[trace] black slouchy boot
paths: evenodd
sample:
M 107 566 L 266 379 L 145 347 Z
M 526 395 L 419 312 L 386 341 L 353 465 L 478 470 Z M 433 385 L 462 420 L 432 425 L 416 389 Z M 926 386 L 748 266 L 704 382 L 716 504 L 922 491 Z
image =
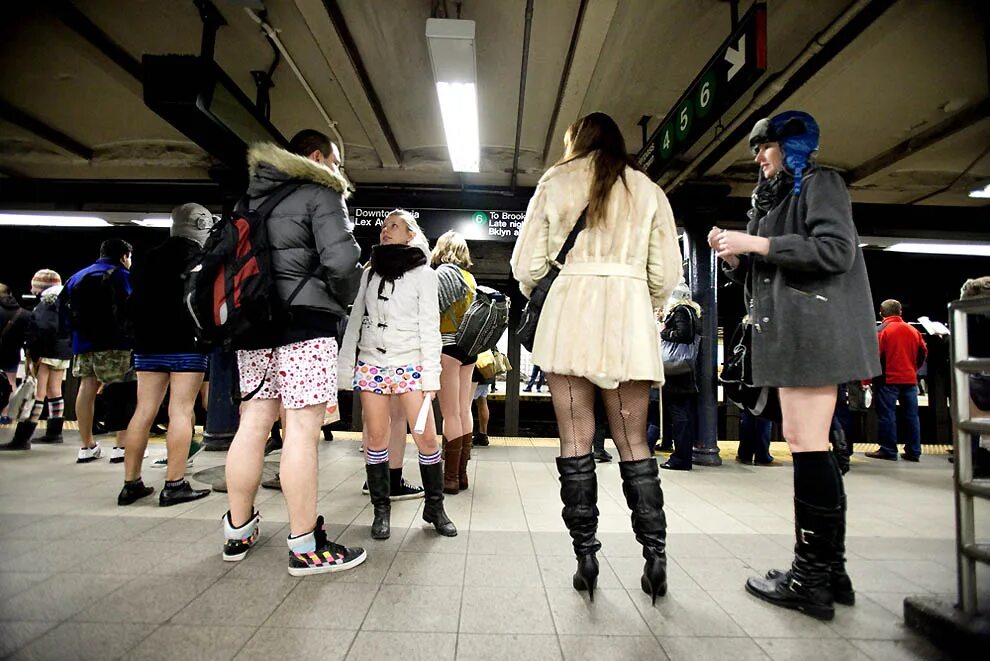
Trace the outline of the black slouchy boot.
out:
M 653 605 L 658 596 L 664 596 L 667 590 L 666 567 L 666 520 L 663 508 L 663 496 L 660 484 L 656 459 L 649 458 L 635 461 L 620 462 L 619 465 L 626 502 L 631 511 L 632 527 L 637 540 L 643 547 L 643 555 L 645 559 L 644 572 L 641 582 L 641 587 L 645 593 L 650 595 Z
M 573 587 L 580 591 L 588 590 L 590 600 L 594 601 L 594 593 L 599 572 L 599 564 L 595 554 L 602 547 L 596 536 L 599 512 L 597 505 L 597 480 L 595 470 L 595 462 L 592 454 L 577 457 L 558 457 L 556 461 L 561 485 L 560 494 L 563 505 L 562 518 L 571 535 L 577 562 L 577 569 L 573 579 Z
M 443 536 L 452 537 L 457 535 L 457 529 L 445 512 L 443 502 L 444 467 L 440 462 L 435 464 L 420 464 L 420 471 L 424 489 L 424 507 L 422 516 L 423 520 L 434 525 L 437 532 Z
M 374 511 L 374 518 L 371 531 L 372 538 L 381 540 L 390 539 L 390 478 L 388 462 L 383 463 L 366 464 L 366 473 L 369 492 Z

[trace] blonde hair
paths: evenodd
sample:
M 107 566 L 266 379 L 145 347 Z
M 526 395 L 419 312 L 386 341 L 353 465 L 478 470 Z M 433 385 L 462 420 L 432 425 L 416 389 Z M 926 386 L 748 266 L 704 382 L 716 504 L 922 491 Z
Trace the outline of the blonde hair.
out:
M 449 230 L 438 239 L 432 253 L 431 265 L 435 267 L 445 263 L 453 264 L 461 268 L 468 269 L 473 265 L 467 244 L 463 236 L 453 230 Z
M 413 238 L 408 243 L 409 246 L 419 248 L 430 260 L 431 254 L 428 241 L 425 236 L 416 219 L 411 212 L 401 208 L 396 208 L 389 212 L 386 217 L 386 221 L 389 217 L 397 216 L 403 220 L 408 230 L 413 234 Z

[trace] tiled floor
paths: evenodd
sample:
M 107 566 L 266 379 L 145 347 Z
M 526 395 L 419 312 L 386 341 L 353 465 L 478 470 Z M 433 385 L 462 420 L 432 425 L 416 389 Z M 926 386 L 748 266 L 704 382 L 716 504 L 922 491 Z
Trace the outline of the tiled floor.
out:
M 725 451 L 725 466 L 662 474 L 669 524 L 669 593 L 652 607 L 638 585 L 643 560 L 630 530 L 616 464 L 599 465 L 602 565 L 595 604 L 569 587 L 574 561 L 560 515 L 553 449 L 548 443 L 500 444 L 475 450 L 471 489 L 447 500 L 447 510 L 461 532 L 455 539 L 440 538 L 420 520 L 421 500 L 393 504 L 392 539 L 381 543 L 370 540 L 371 506 L 359 490 L 365 475 L 357 441 L 321 443 L 320 506 L 332 537 L 368 548 L 368 563 L 351 572 L 298 579 L 286 575 L 286 509 L 279 493 L 262 489 L 257 502 L 263 517 L 261 542 L 241 564 L 220 561 L 220 517 L 227 507 L 223 494 L 173 508 L 158 508 L 156 497 L 123 509 L 114 504 L 123 469 L 106 461 L 77 466 L 71 435 L 67 444 L 0 456 L 0 656 L 21 659 L 250 659 L 259 658 L 384 659 L 733 659 L 937 659 L 941 654 L 906 628 L 901 618 L 903 597 L 916 594 L 951 594 L 955 591 L 954 526 L 950 468 L 943 457 L 924 457 L 920 464 L 857 460 L 846 484 L 850 500 L 848 527 L 849 570 L 858 591 L 855 608 L 838 607 L 835 621 L 824 623 L 767 605 L 744 593 L 745 577 L 789 562 L 792 533 L 790 466 L 760 468 L 737 465 Z M 208 484 L 222 473 L 223 453 L 205 453 L 198 458 L 193 475 Z M 159 489 L 164 475 L 148 467 L 145 479 Z M 415 464 L 407 461 L 407 477 L 418 482 Z M 271 456 L 265 470 L 274 471 L 276 458 Z

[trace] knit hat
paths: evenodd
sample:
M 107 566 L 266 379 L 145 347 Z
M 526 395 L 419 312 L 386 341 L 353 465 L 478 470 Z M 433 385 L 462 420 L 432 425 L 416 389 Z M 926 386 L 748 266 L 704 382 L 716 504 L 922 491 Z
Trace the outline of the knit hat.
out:
M 194 241 L 200 245 L 204 244 L 213 225 L 213 215 L 207 208 L 195 203 L 186 203 L 174 209 L 171 214 L 172 222 L 170 237 L 183 237 Z
M 794 177 L 793 192 L 796 196 L 800 193 L 803 173 L 811 164 L 813 154 L 819 150 L 819 126 L 810 114 L 800 111 L 785 111 L 771 118 L 759 120 L 751 131 L 749 142 L 751 148 L 755 150 L 760 144 L 775 142 L 779 143 L 783 156 L 784 168 Z
M 32 294 L 39 294 L 50 287 L 62 284 L 61 276 L 55 271 L 48 269 L 41 269 L 34 274 L 31 281 L 31 288 Z

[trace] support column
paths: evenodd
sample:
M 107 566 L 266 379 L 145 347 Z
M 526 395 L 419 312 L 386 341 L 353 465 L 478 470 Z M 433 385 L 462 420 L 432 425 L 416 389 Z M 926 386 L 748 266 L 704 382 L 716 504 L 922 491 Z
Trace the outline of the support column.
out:
M 689 261 L 688 280 L 693 300 L 699 304 L 702 310 L 701 325 L 702 335 L 696 367 L 696 380 L 699 391 L 697 403 L 698 436 L 693 455 L 693 460 L 695 464 L 717 466 L 722 464 L 717 443 L 717 418 L 718 410 L 716 374 L 717 370 L 717 337 L 718 325 L 716 285 L 717 281 L 716 257 L 707 244 L 707 233 L 711 225 L 692 219 L 685 224 L 684 241 L 684 252 Z
M 239 376 L 234 352 L 217 349 L 211 354 L 210 365 L 210 382 L 207 417 L 203 440 L 205 449 L 209 451 L 227 451 L 236 432 L 239 422 L 239 408 L 233 397 L 234 388 L 239 387 Z
M 517 331 L 522 309 L 526 302 L 525 298 L 518 290 L 512 297 L 510 308 L 508 328 L 507 357 L 512 367 L 506 375 L 505 388 L 504 431 L 505 436 L 519 436 L 520 399 L 519 391 L 520 387 L 519 369 L 521 353 L 521 348 L 518 338 Z

